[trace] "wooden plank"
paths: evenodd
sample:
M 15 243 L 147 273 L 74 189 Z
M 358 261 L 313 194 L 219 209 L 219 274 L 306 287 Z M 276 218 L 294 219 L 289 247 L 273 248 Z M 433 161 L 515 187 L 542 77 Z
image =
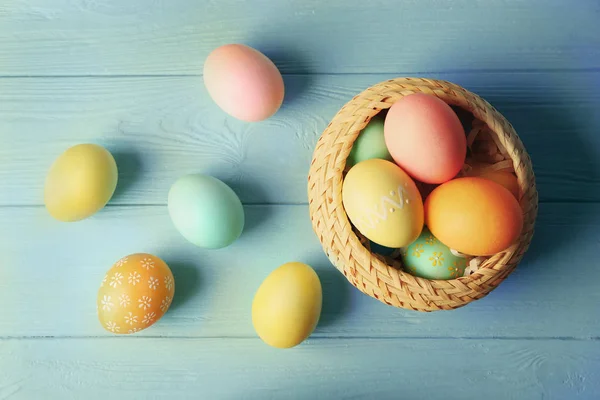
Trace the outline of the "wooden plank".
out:
M 170 185 L 181 175 L 192 172 L 209 172 L 229 182 L 245 203 L 307 203 L 306 178 L 315 143 L 323 130 L 339 109 L 356 94 L 373 84 L 395 76 L 391 75 L 328 75 L 306 76 L 286 76 L 288 96 L 283 108 L 271 119 L 259 123 L 245 124 L 229 118 L 211 102 L 199 77 L 140 78 L 0 79 L 0 161 L 0 205 L 41 205 L 45 175 L 52 161 L 69 146 L 81 142 L 100 142 L 114 152 L 121 172 L 119 186 L 111 204 L 165 204 Z M 596 134 L 600 127 L 600 94 L 596 89 L 600 81 L 600 72 L 578 73 L 551 72 L 547 73 L 511 73 L 435 74 L 430 77 L 454 81 L 486 98 L 513 123 L 532 157 L 542 201 L 600 201 L 600 136 Z
M 600 204 L 544 204 L 541 209 L 534 242 L 524 261 L 512 275 L 487 297 L 460 309 L 447 312 L 421 313 L 390 307 L 359 292 L 329 263 L 312 231 L 306 206 L 246 206 L 247 227 L 239 241 L 227 248 L 214 251 L 201 250 L 184 241 L 172 226 L 165 207 L 112 207 L 81 223 L 65 224 L 54 222 L 40 207 L 0 208 L 0 257 L 0 337 L 39 336 L 109 336 L 98 324 L 95 308 L 95 296 L 106 271 L 119 257 L 136 252 L 150 252 L 163 258 L 172 268 L 176 282 L 176 294 L 173 307 L 160 322 L 139 335 L 161 337 L 256 337 L 251 323 L 250 306 L 256 289 L 270 271 L 287 261 L 301 261 L 312 265 L 321 277 L 324 293 L 323 314 L 314 337 L 358 337 L 571 338 L 584 339 L 598 336 L 600 321 L 595 317 L 600 299 L 597 287 L 600 271 L 596 261 L 600 236 Z
M 161 399 L 165 398 L 188 399 L 270 399 L 345 398 L 462 399 L 480 398 L 493 399 L 591 399 L 600 397 L 600 345 L 599 341 L 517 340 L 442 340 L 394 339 L 390 340 L 350 339 L 312 340 L 286 351 L 269 348 L 257 339 L 151 339 L 123 340 L 114 339 L 84 339 L 8 340 L 0 341 L 0 396 L 16 400 L 37 398 L 52 399 Z
M 273 2 L 268 0 L 242 1 L 230 0 L 198 3 L 192 0 L 95 0 L 12 0 L 0 5 L 0 76 L 57 75 L 200 74 L 207 54 L 222 43 L 243 42 L 257 47 L 272 57 L 284 72 L 341 73 L 470 71 L 474 70 L 575 69 L 600 67 L 600 8 L 597 1 L 580 1 L 576 6 L 560 0 L 535 0 L 512 2 L 493 0 L 482 2 L 463 0 L 458 1 L 430 0 L 414 2 L 362 1 L 322 1 L 318 0 Z

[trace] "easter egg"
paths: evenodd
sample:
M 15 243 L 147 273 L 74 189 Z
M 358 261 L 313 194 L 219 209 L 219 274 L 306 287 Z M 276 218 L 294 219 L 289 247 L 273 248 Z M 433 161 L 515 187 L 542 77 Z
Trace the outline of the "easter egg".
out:
M 501 185 L 488 179 L 477 177 L 465 177 L 452 180 L 441 185 L 434 189 L 425 201 L 425 223 L 432 233 L 447 246 L 463 254 L 475 256 L 489 256 L 504 250 L 514 243 L 519 236 L 523 226 L 523 216 L 519 204 L 510 191 Z
M 261 121 L 275 114 L 282 104 L 284 97 L 284 84 L 281 74 L 273 62 L 258 50 L 242 44 L 228 44 L 217 48 L 208 55 L 204 65 L 203 77 L 205 86 L 211 98 L 223 111 L 237 119 L 248 122 Z
M 384 127 L 385 141 L 388 149 L 395 162 L 407 173 L 416 180 L 426 183 L 436 184 L 445 182 L 455 177 L 461 169 L 464 163 L 466 155 L 466 136 L 461 123 L 455 112 L 443 100 L 431 95 L 420 93 L 415 93 L 402 98 L 391 106 L 386 117 Z
M 72 222 L 81 220 L 89 217 L 101 210 L 109 201 L 113 195 L 117 185 L 118 177 L 118 172 L 115 160 L 111 153 L 102 146 L 94 144 L 79 144 L 69 148 L 56 159 L 51 166 L 46 178 L 44 190 L 44 200 L 45 206 L 50 215 L 56 219 L 65 222 Z
M 308 338 L 318 324 L 322 306 L 322 288 L 317 273 L 309 266 L 299 262 L 290 262 L 280 266 L 270 273 L 261 284 L 255 294 L 252 304 L 252 321 L 255 331 L 262 340 L 269 345 L 278 348 L 290 348 L 296 346 Z
M 244 209 L 238 196 L 227 184 L 212 176 L 201 174 L 191 174 L 179 178 L 172 186 L 168 195 L 168 212 L 175 227 L 183 237 L 196 246 L 208 249 L 216 249 L 225 247 L 233 243 L 242 233 L 245 221 Z
M 519 186 L 517 178 L 512 172 L 506 171 L 487 171 L 477 175 L 480 177 L 491 180 L 503 186 L 511 192 L 516 199 L 520 198 L 519 197 Z
M 417 238 L 422 230 L 424 218 L 422 198 L 414 182 L 403 170 L 390 161 L 379 159 L 369 159 L 361 162 L 352 167 L 347 173 L 342 186 L 342 202 L 349 219 L 360 232 L 368 239 L 380 245 L 390 248 L 399 248 L 409 244 Z
M 465 175 L 485 178 L 493 181 L 505 187 L 518 199 L 520 190 L 518 180 L 515 174 L 511 171 L 505 169 L 495 170 L 493 164 L 478 162 L 474 160 L 467 160 L 466 163 L 471 167 L 465 170 Z
M 445 280 L 452 279 L 463 276 L 467 262 L 467 258 L 457 256 L 445 245 L 441 242 L 425 227 L 418 239 L 406 247 L 402 249 L 401 256 L 404 267 L 410 274 L 423 278 Z
M 153 325 L 166 313 L 170 306 L 174 295 L 175 285 L 171 270 L 164 261 L 153 255 L 145 253 L 135 253 L 120 259 L 110 268 L 101 284 L 97 297 L 97 305 L 98 315 L 101 325 L 107 330 L 116 334 L 131 334 L 145 329 Z
M 384 117 L 377 115 L 371 119 L 367 125 L 359 134 L 355 141 L 346 161 L 346 166 L 351 167 L 360 162 L 368 159 L 377 158 L 389 160 L 392 160 L 391 156 L 388 151 L 385 143 L 384 132 Z

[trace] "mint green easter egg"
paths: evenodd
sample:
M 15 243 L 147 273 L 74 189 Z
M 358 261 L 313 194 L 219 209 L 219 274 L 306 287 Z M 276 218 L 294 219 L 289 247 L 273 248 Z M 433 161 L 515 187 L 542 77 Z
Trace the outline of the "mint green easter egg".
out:
M 402 249 L 401 255 L 405 270 L 413 275 L 428 279 L 436 279 L 443 280 L 454 279 L 463 276 L 467 262 L 466 258 L 455 256 L 447 246 L 442 243 L 424 226 L 421 234 L 418 239 L 406 247 Z
M 211 176 L 200 174 L 191 174 L 179 178 L 172 186 L 168 195 L 168 212 L 175 227 L 185 239 L 199 247 L 210 249 L 216 249 L 225 247 L 231 244 L 241 235 L 245 221 L 244 209 L 238 195 L 227 185 L 218 179 Z
M 362 161 L 369 159 L 378 158 L 393 161 L 385 143 L 384 132 L 384 117 L 376 114 L 370 121 L 364 129 L 360 132 L 353 145 L 346 162 L 347 167 L 350 167 Z

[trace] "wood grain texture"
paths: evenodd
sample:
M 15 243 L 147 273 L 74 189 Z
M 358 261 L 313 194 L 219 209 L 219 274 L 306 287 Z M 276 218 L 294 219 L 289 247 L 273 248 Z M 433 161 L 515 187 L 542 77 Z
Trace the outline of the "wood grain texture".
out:
M 475 1 L 465 0 L 449 2 L 442 0 L 391 2 L 383 0 L 360 2 L 310 0 L 306 1 L 232 0 L 219 1 L 167 0 L 10 0 L 0 4 L 0 76 L 51 75 L 200 74 L 207 54 L 217 46 L 231 42 L 244 42 L 256 47 L 271 56 L 283 72 L 319 73 L 430 72 L 468 70 L 544 70 L 598 68 L 600 60 L 600 4 L 596 1 L 578 1 L 576 5 L 560 0 L 536 0 L 507 2 L 502 0 Z
M 600 321 L 595 317 L 600 303 L 598 257 L 600 242 L 600 73 L 600 3 L 596 1 L 528 0 L 451 1 L 237 0 L 0 0 L 0 400 L 61 399 L 388 399 L 596 399 L 600 397 Z M 354 289 L 328 261 L 311 229 L 306 202 L 306 176 L 316 140 L 340 107 L 369 85 L 398 76 L 422 76 L 453 81 L 486 98 L 513 123 L 533 159 L 541 202 L 534 243 L 519 268 L 490 296 L 455 311 L 424 314 L 386 306 Z M 167 315 L 153 327 L 134 336 L 114 337 L 99 326 L 95 309 L 96 294 L 104 274 L 119 257 L 134 252 L 151 252 L 167 260 L 176 278 L 176 297 Z M 267 53 L 285 74 L 286 98 L 281 111 L 263 123 L 245 124 L 224 115 L 207 96 L 201 77 L 203 63 L 210 50 L 227 42 L 245 42 Z M 255 289 L 272 269 L 289 260 L 304 261 L 316 268 L 324 288 L 322 319 L 312 337 L 294 350 L 276 351 L 258 340 L 252 327 L 250 308 Z M 41 205 L 44 179 L 51 162 L 71 144 L 94 141 L 110 148 L 119 164 L 119 187 L 109 206 L 88 220 L 68 225 L 52 220 Z M 207 251 L 188 244 L 174 229 L 165 206 L 169 187 L 178 177 L 191 172 L 207 172 L 228 182 L 246 204 L 247 226 L 240 240 L 226 249 Z
M 283 351 L 269 348 L 257 339 L 222 340 L 216 339 L 194 339 L 186 340 L 146 339 L 66 340 L 49 339 L 45 340 L 2 340 L 0 346 L 0 397 L 13 400 L 45 398 L 68 399 L 298 399 L 393 399 L 491 399 L 594 399 L 600 396 L 600 341 L 565 341 L 483 340 L 479 341 L 394 339 L 390 340 L 356 339 L 311 340 L 294 349 Z
M 386 306 L 354 289 L 326 258 L 311 228 L 306 206 L 246 206 L 247 226 L 240 240 L 227 248 L 214 251 L 201 250 L 184 241 L 172 226 L 165 207 L 110 207 L 88 220 L 73 224 L 55 223 L 41 207 L 0 208 L 0 253 L 3 257 L 0 278 L 0 337 L 39 336 L 110 336 L 98 323 L 95 310 L 97 290 L 107 270 L 119 258 L 132 252 L 150 252 L 162 258 L 171 266 L 177 284 L 173 307 L 153 328 L 140 332 L 141 336 L 167 337 L 256 337 L 251 322 L 250 306 L 256 289 L 271 270 L 288 261 L 304 261 L 316 269 L 323 283 L 324 303 L 321 321 L 315 332 L 314 337 L 405 337 L 516 338 L 597 338 L 600 331 L 600 321 L 594 317 L 600 299 L 597 284 L 600 274 L 596 260 L 600 238 L 600 204 L 547 204 L 542 206 L 533 244 L 524 261 L 512 275 L 487 297 L 455 311 L 426 314 Z M 566 284 L 575 271 L 578 277 L 577 284 Z
M 287 97 L 282 109 L 271 119 L 258 123 L 248 124 L 233 120 L 218 109 L 206 94 L 201 77 L 121 78 L 0 79 L 0 161 L 0 205 L 41 205 L 45 175 L 52 161 L 69 146 L 81 142 L 97 142 L 107 146 L 116 156 L 120 171 L 119 186 L 111 204 L 165 204 L 170 185 L 183 174 L 194 172 L 209 172 L 229 183 L 245 203 L 307 203 L 307 173 L 316 141 L 335 113 L 353 96 L 371 85 L 395 75 L 348 75 L 286 76 Z M 453 81 L 484 97 L 503 113 L 514 126 L 532 157 L 541 201 L 600 201 L 600 113 L 599 72 L 576 73 L 547 72 L 543 73 L 448 73 L 428 76 Z

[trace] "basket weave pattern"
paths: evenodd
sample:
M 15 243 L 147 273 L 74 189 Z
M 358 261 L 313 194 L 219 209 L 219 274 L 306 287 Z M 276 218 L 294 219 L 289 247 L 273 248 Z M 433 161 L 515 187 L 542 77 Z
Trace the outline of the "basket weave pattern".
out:
M 340 109 L 318 140 L 313 156 L 308 178 L 309 212 L 313 228 L 333 265 L 344 274 L 350 283 L 364 293 L 392 306 L 421 311 L 431 311 L 455 309 L 485 296 L 500 284 L 514 269 L 528 248 L 531 240 L 537 215 L 538 197 L 531 161 L 521 141 L 510 123 L 485 100 L 457 85 L 446 81 L 418 78 L 398 78 L 376 84 L 356 96 Z M 519 201 L 523 212 L 524 222 L 522 233 L 517 242 L 507 250 L 485 259 L 478 270 L 474 274 L 450 280 L 430 280 L 414 276 L 399 269 L 397 261 L 371 253 L 365 240 L 353 228 L 342 205 L 342 189 L 346 160 L 358 135 L 374 115 L 388 108 L 402 97 L 416 92 L 420 92 L 436 96 L 450 105 L 458 106 L 472 113 L 476 121 L 468 139 L 471 144 L 478 131 L 487 130 L 506 156 L 512 170 L 516 173 L 520 189 Z

